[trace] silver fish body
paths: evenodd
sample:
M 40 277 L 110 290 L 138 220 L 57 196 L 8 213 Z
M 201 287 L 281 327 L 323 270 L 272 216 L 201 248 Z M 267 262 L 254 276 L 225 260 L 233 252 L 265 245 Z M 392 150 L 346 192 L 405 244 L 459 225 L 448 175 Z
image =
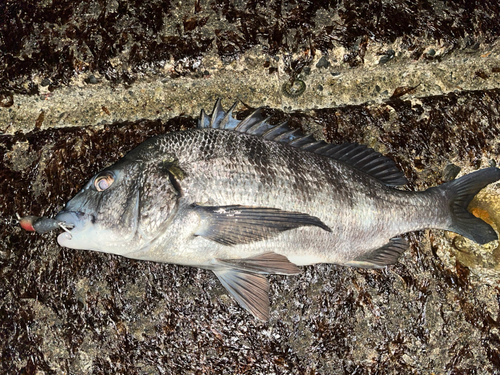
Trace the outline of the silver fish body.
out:
M 283 125 L 271 126 L 257 112 L 240 122 L 224 111 L 218 101 L 211 116 L 201 115 L 198 129 L 166 134 L 146 141 L 115 164 L 98 173 L 67 205 L 55 218 L 72 226 L 71 231 L 60 234 L 57 241 L 64 247 L 101 251 L 138 259 L 194 266 L 212 270 L 240 304 L 262 320 L 269 317 L 268 286 L 265 273 L 294 274 L 299 272 L 298 265 L 333 263 L 364 267 L 381 267 L 394 263 L 407 246 L 400 234 L 426 228 L 453 230 L 482 244 L 497 239 L 495 231 L 487 224 L 466 211 L 466 207 L 475 194 L 486 185 L 500 179 L 500 169 L 488 168 L 423 192 L 408 192 L 393 187 L 406 181 L 393 162 L 372 150 L 356 144 L 332 145 L 317 141 Z
M 268 249 L 285 256 L 293 263 L 300 265 L 319 263 L 345 263 L 372 249 L 376 249 L 398 234 L 431 226 L 439 228 L 447 227 L 447 218 L 435 203 L 444 204 L 435 194 L 410 193 L 389 188 L 370 176 L 351 168 L 340 162 L 282 144 L 227 130 L 200 129 L 157 137 L 152 142 L 152 148 L 160 150 L 158 155 L 145 154 L 143 159 L 161 161 L 165 155 L 170 155 L 185 176 L 179 181 L 180 191 L 175 216 L 157 240 L 145 235 L 155 245 L 120 254 L 133 258 L 206 267 L 213 258 L 244 258 L 257 255 Z M 199 206 L 223 207 L 233 205 L 256 207 L 270 207 L 289 212 L 301 212 L 319 218 L 331 231 L 315 226 L 306 226 L 282 232 L 273 237 L 248 243 L 239 243 L 229 246 L 194 235 L 202 225 L 202 217 L 192 208 L 193 203 Z M 177 148 L 191 151 L 174 153 Z

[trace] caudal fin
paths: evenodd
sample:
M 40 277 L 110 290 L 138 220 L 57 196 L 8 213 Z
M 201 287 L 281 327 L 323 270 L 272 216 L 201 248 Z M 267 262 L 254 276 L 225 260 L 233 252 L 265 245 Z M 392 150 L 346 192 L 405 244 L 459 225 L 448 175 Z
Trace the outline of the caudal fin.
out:
M 445 194 L 449 197 L 451 216 L 452 214 L 452 223 L 448 230 L 455 232 L 480 244 L 485 244 L 491 241 L 499 239 L 494 229 L 487 223 L 471 214 L 467 209 L 468 205 L 477 193 L 486 186 L 500 179 L 500 168 L 491 167 L 474 172 L 457 179 L 441 185 L 436 188 L 445 190 Z

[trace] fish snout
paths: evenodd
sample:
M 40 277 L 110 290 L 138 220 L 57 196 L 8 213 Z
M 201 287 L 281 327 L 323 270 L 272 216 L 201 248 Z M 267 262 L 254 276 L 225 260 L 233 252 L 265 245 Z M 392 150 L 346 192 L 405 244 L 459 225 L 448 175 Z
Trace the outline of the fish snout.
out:
M 54 219 L 74 226 L 75 227 L 81 226 L 86 221 L 96 222 L 94 215 L 85 213 L 80 211 L 67 211 L 63 210 L 58 213 Z
M 69 211 L 63 210 L 56 215 L 55 219 L 61 223 L 60 227 L 65 231 L 59 235 L 57 239 L 58 243 L 62 246 L 71 248 L 75 248 L 76 242 L 74 236 L 76 234 L 83 231 L 85 226 L 89 223 L 95 223 L 95 215 L 89 214 L 79 211 Z

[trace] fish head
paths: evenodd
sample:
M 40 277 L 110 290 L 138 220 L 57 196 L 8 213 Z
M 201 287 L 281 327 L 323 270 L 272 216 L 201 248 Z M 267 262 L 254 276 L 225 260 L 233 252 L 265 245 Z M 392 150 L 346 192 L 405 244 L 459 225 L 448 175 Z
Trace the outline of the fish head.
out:
M 172 174 L 169 159 L 158 161 L 156 159 L 138 158 L 132 155 L 101 171 L 91 178 L 81 191 L 73 197 L 57 215 L 55 219 L 66 223 L 69 229 L 59 235 L 57 240 L 61 246 L 74 249 L 92 250 L 122 255 L 145 248 L 164 231 L 177 206 L 177 201 L 180 194 L 176 187 L 175 178 Z

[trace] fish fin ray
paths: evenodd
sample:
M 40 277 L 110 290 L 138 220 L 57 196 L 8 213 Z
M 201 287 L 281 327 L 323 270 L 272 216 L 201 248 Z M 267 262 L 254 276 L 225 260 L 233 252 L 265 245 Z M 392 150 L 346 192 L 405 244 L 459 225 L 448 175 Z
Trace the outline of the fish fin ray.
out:
M 405 239 L 398 237 L 391 239 L 387 244 L 344 264 L 346 265 L 361 268 L 382 268 L 388 265 L 391 265 L 396 263 L 399 257 L 409 246 L 408 242 Z
M 262 115 L 262 108 L 257 108 L 257 109 L 239 123 L 235 130 L 236 131 L 243 133 L 247 133 L 250 129 L 252 129 L 254 125 L 263 121 L 264 119 Z
M 252 257 L 240 259 L 217 259 L 217 262 L 240 270 L 262 274 L 270 274 L 293 275 L 300 273 L 300 269 L 293 263 L 289 261 L 287 257 L 273 252 L 269 252 Z
M 235 128 L 240 122 L 240 121 L 232 117 L 232 113 L 234 109 L 238 104 L 239 102 L 237 101 L 233 103 L 233 104 L 222 119 L 219 126 L 222 129 L 226 129 L 230 130 Z
M 269 284 L 265 275 L 250 272 L 234 268 L 221 266 L 213 269 L 213 271 L 227 291 L 232 295 L 241 306 L 257 318 L 264 321 L 269 320 L 270 303 L 268 294 L 269 290 Z
M 204 110 L 205 109 L 202 109 L 199 116 L 197 126 L 198 129 L 208 128 L 210 124 L 210 122 L 206 113 Z
M 286 143 L 290 143 L 303 135 L 300 129 L 290 129 L 290 130 L 277 136 L 274 140 L 280 142 Z M 279 125 L 283 125 L 287 122 L 283 122 L 285 123 Z
M 287 124 L 286 121 L 285 123 L 279 124 L 270 128 L 269 130 L 265 131 L 262 135 L 263 138 L 271 140 L 275 140 L 281 135 L 290 131 L 290 129 Z
M 225 113 L 222 107 L 221 102 L 221 98 L 217 99 L 217 100 L 210 118 L 210 122 L 209 127 L 212 128 L 220 128 L 221 120 L 225 117 Z
M 484 244 L 498 239 L 498 235 L 490 225 L 481 219 L 475 216 L 467 210 L 468 205 L 477 193 L 482 189 L 489 184 L 500 180 L 500 169 L 492 167 L 470 173 L 457 179 L 428 190 L 440 190 L 449 197 L 449 204 L 452 220 L 452 222 L 448 229 L 480 244 Z
M 267 117 L 256 123 L 252 125 L 252 127 L 247 130 L 246 133 L 258 136 L 261 136 L 265 138 L 264 134 L 268 132 L 270 130 L 274 129 L 273 125 L 271 125 L 267 122 L 270 118 L 271 117 Z
M 305 146 L 306 145 L 310 144 L 313 142 L 315 142 L 315 138 L 310 135 L 307 135 L 301 134 L 288 144 L 290 144 L 292 146 L 297 148 L 301 148 Z
M 266 239 L 276 235 L 281 232 L 297 228 L 303 226 L 316 226 L 328 231 L 332 230 L 318 218 L 304 213 L 286 211 L 274 208 L 235 205 L 227 206 L 202 206 L 194 204 L 191 206 L 201 216 L 201 224 L 195 235 L 203 236 L 208 239 L 229 246 L 239 244 L 244 244 Z

